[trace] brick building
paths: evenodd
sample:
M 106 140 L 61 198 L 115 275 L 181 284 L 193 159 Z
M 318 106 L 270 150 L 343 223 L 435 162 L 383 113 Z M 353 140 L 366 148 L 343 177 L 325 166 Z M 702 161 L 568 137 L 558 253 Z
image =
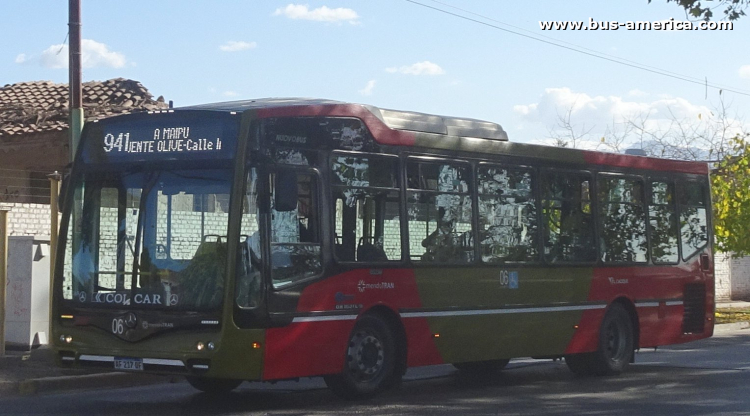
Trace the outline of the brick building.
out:
M 44 81 L 33 81 L 6 85 L 0 89 L 0 208 L 9 209 L 9 235 L 29 235 L 44 239 L 49 237 L 49 181 L 46 176 L 56 171 L 61 172 L 70 161 L 68 126 L 69 106 L 68 85 Z M 84 82 L 82 94 L 85 122 L 113 115 L 139 111 L 163 109 L 168 107 L 162 96 L 156 100 L 141 83 L 133 80 L 118 78 L 105 81 Z

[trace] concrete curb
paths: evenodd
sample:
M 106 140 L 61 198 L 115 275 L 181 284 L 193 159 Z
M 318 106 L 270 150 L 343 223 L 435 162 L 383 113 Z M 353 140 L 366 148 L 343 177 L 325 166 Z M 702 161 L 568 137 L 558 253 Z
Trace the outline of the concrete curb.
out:
M 741 330 L 750 328 L 750 322 L 734 322 L 736 323 L 716 324 L 714 328 L 714 332 L 725 332 L 737 330 Z
M 86 375 L 50 377 L 31 379 L 14 382 L 0 382 L 0 396 L 11 396 L 20 395 L 25 396 L 45 393 L 65 392 L 63 391 L 141 386 L 176 382 L 179 378 L 175 376 L 163 376 L 147 374 L 123 373 L 103 373 Z

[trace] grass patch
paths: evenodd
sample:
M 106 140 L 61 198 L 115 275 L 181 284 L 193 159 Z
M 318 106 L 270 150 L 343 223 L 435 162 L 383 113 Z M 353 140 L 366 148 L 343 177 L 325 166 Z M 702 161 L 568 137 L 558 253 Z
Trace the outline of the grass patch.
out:
M 719 324 L 741 322 L 750 322 L 750 308 L 746 308 L 742 309 L 717 309 L 715 315 L 715 323 Z

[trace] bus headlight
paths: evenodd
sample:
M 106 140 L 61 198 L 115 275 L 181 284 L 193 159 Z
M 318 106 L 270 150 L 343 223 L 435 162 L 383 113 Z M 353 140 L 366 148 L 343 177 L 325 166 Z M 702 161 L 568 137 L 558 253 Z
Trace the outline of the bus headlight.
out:
M 210 351 L 214 351 L 215 349 L 215 344 L 212 342 L 208 342 L 207 345 L 208 350 Z
M 61 335 L 60 337 L 60 341 L 66 343 L 70 344 L 71 343 L 73 339 L 72 336 L 66 335 Z
M 196 345 L 196 349 L 199 351 L 203 351 L 205 348 L 205 344 L 202 342 L 198 342 Z

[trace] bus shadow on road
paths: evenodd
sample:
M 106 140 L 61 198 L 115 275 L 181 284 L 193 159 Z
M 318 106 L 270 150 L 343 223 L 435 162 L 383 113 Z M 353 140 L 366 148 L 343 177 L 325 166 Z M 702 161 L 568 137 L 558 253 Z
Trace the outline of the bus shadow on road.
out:
M 750 373 L 736 370 L 678 367 L 647 363 L 632 365 L 623 375 L 603 377 L 580 377 L 571 373 L 563 361 L 530 361 L 512 364 L 504 371 L 492 374 L 468 374 L 443 366 L 430 373 L 428 369 L 416 378 L 408 376 L 400 387 L 368 399 L 353 401 L 341 399 L 322 387 L 322 382 L 317 381 L 277 386 L 265 387 L 259 384 L 246 384 L 233 393 L 219 396 L 197 393 L 189 396 L 184 408 L 188 413 L 215 414 L 234 414 L 246 412 L 262 412 L 266 414 L 323 414 L 327 415 L 382 414 L 373 409 L 388 409 L 388 414 L 475 414 L 502 409 L 509 409 L 526 414 L 578 414 L 588 412 L 602 412 L 608 409 L 629 410 L 634 414 L 652 414 L 668 405 L 670 414 L 693 414 L 704 411 L 732 413 L 742 408 L 744 396 L 737 393 L 744 383 L 737 383 L 737 377 L 747 380 Z M 163 414 L 151 405 L 143 404 L 144 414 Z M 697 399 L 706 395 L 706 386 L 711 386 L 712 399 Z

